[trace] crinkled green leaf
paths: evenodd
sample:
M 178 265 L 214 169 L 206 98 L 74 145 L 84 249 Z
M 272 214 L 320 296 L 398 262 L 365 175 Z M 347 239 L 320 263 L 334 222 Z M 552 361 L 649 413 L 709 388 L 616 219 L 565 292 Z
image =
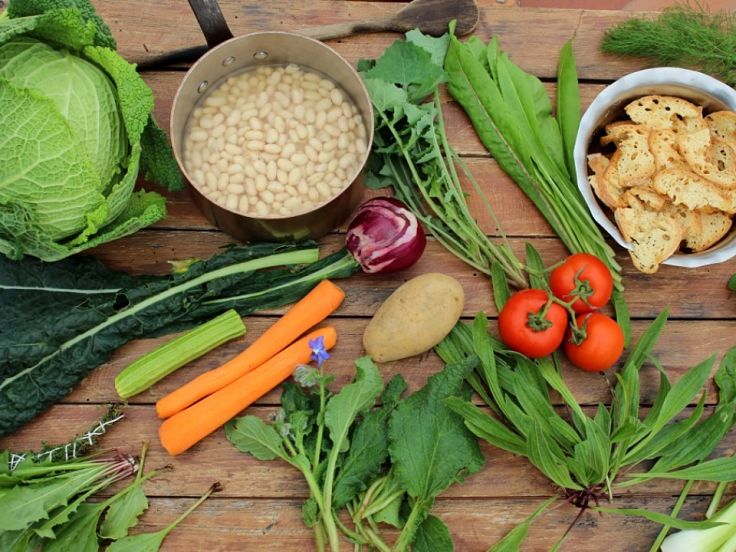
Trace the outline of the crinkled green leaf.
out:
M 476 439 L 464 426 L 462 418 L 450 410 L 444 401 L 447 397 L 461 395 L 463 387 L 463 380 L 473 367 L 475 363 L 470 359 L 456 364 L 448 365 L 440 372 L 430 377 L 426 386 L 403 401 L 395 410 L 389 423 L 389 449 L 395 475 L 411 496 L 423 501 L 431 500 L 449 486 L 480 470 L 483 464 L 483 458 Z
M 450 39 L 449 33 L 446 33 L 439 37 L 434 37 L 424 34 L 417 28 L 405 33 L 407 42 L 415 44 L 430 53 L 432 63 L 441 68 L 443 65 Z
M 428 515 L 418 528 L 412 545 L 412 552 L 452 552 L 454 549 L 453 541 L 448 528 L 444 522 L 438 517 L 433 515 Z
M 364 79 L 379 79 L 384 82 L 397 84 L 407 91 L 410 100 L 416 101 L 425 97 L 440 83 L 445 80 L 445 73 L 441 66 L 433 62 L 431 52 L 427 51 L 424 47 L 408 41 L 396 41 L 387 48 L 373 67 L 364 73 Z
M 235 418 L 225 426 L 227 439 L 242 452 L 246 452 L 260 460 L 272 460 L 279 458 L 288 461 L 288 456 L 281 437 L 274 427 L 265 423 L 261 418 L 251 415 Z
M 57 533 L 55 539 L 45 541 L 43 548 L 44 552 L 68 552 L 72 550 L 76 552 L 97 552 L 99 549 L 97 529 L 102 511 L 97 504 L 89 503 L 83 503 L 78 509 L 72 518 Z

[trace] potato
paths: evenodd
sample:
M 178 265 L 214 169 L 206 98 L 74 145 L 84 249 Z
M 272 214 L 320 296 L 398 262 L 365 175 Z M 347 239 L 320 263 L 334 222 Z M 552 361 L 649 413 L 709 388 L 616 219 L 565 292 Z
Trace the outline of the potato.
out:
M 378 309 L 366 328 L 363 337 L 364 350 L 377 362 L 386 362 L 400 359 L 423 353 L 438 344 L 451 330 L 459 319 L 464 307 L 464 291 L 459 282 L 450 276 L 438 273 L 427 273 L 414 278 L 400 286 Z

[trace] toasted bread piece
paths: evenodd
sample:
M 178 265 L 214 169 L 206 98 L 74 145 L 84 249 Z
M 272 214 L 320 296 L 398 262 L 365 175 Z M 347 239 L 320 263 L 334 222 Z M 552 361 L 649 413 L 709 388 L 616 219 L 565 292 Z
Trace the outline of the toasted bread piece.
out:
M 702 118 L 702 107 L 697 106 L 684 99 L 670 96 L 650 95 L 634 100 L 625 107 L 625 111 L 632 121 L 638 124 L 645 125 L 653 129 L 677 130 L 688 119 L 697 121 Z M 688 121 L 686 125 L 692 124 Z
M 677 133 L 671 130 L 652 130 L 649 135 L 648 145 L 655 161 L 656 170 L 659 171 L 669 169 L 689 170 L 689 167 L 679 151 L 677 144 Z
M 607 157 L 599 153 L 595 153 L 587 155 L 588 166 L 593 170 L 596 175 L 603 175 L 608 167 L 610 162 Z
M 640 185 L 641 181 L 649 179 L 656 170 L 655 160 L 649 149 L 648 140 L 649 130 L 639 125 L 630 124 L 616 126 L 605 136 L 601 139 L 602 143 L 609 140 L 615 142 L 617 149 L 612 157 L 604 175 L 606 179 L 623 188 Z
M 662 210 L 667 205 L 669 205 L 669 198 L 658 193 L 649 187 L 640 187 L 638 186 L 627 189 L 622 196 L 628 206 L 640 206 L 649 210 L 658 211 Z
M 701 229 L 698 234 L 686 235 L 684 237 L 686 247 L 694 252 L 698 252 L 706 250 L 715 244 L 728 233 L 732 225 L 732 219 L 728 214 L 716 211 L 709 213 L 700 213 Z
M 684 158 L 693 171 L 708 180 L 726 189 L 736 189 L 736 173 L 731 165 L 723 164 L 724 170 L 719 170 L 719 164 L 713 162 L 711 135 L 709 130 L 707 128 L 691 133 L 682 133 L 678 135 L 678 147 Z M 723 153 L 724 157 L 729 157 L 728 146 L 722 143 L 723 147 L 717 149 L 717 153 Z
M 681 230 L 683 240 L 695 239 L 703 232 L 702 221 L 702 213 L 699 211 L 691 210 L 682 205 L 667 203 L 666 210 L 678 224 Z
M 633 249 L 629 251 L 634 265 L 639 271 L 650 274 L 655 273 L 658 269 L 660 264 L 676 252 L 682 239 L 682 232 L 679 226 L 672 216 L 666 212 L 656 212 L 636 207 L 629 207 L 615 210 L 614 216 L 624 238 L 632 244 Z
M 626 206 L 623 196 L 623 192 L 616 183 L 612 183 L 605 179 L 605 173 L 609 165 L 609 159 L 600 153 L 587 155 L 588 163 L 594 174 L 589 176 L 588 180 L 598 198 L 607 206 L 612 209 Z
M 692 172 L 677 170 L 665 170 L 656 174 L 653 180 L 653 186 L 654 190 L 669 197 L 674 203 L 682 205 L 692 210 L 702 209 L 723 211 L 730 214 L 736 213 L 736 194 L 724 190 L 717 185 Z
M 717 170 L 722 173 L 731 173 L 736 175 L 736 143 L 717 139 L 711 139 L 711 156 L 712 162 Z
M 736 143 L 736 113 L 729 111 L 721 111 L 712 113 L 705 117 L 705 120 L 713 137 L 719 139 Z
M 607 207 L 614 209 L 627 206 L 627 204 L 623 197 L 623 191 L 602 177 L 596 174 L 588 176 L 588 180 L 596 195 Z

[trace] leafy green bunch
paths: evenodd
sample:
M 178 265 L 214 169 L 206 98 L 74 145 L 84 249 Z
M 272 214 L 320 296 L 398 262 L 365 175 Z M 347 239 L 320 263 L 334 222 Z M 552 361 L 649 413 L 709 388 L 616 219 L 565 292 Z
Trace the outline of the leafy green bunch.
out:
M 718 405 L 709 416 L 704 417 L 705 391 L 690 413 L 684 417 L 688 405 L 703 390 L 716 360 L 712 357 L 691 368 L 673 385 L 651 352 L 667 318 L 666 311 L 659 315 L 634 346 L 617 377 L 610 407 L 600 403 L 591 416 L 581 408 L 561 376 L 556 357 L 532 360 L 509 350 L 488 333 L 488 319 L 480 312 L 472 324 L 459 323 L 436 350 L 445 362 L 454 363 L 470 358 L 478 360 L 478 367 L 467 379 L 491 412 L 484 410 L 468 401 L 453 397 L 447 399 L 448 407 L 464 417 L 466 425 L 475 435 L 504 450 L 526 458 L 558 489 L 557 497 L 568 501 L 581 509 L 580 514 L 594 502 L 613 498 L 617 491 L 656 478 L 715 481 L 731 481 L 736 470 L 734 457 L 706 460 L 736 422 L 736 347 L 726 353 L 714 377 L 719 391 Z M 649 359 L 660 372 L 659 390 L 649 411 L 640 404 L 640 370 Z M 597 508 L 614 514 L 637 515 L 678 528 L 703 526 L 645 510 Z M 510 542 L 520 543 L 526 535 L 529 520 L 508 535 L 494 550 L 506 550 Z M 560 415 L 551 398 L 552 390 L 560 395 L 570 414 L 570 420 Z M 542 505 L 547 508 L 554 500 Z
M 110 30 L 96 13 L 89 0 L 11 0 L 0 18 L 0 205 L 0 253 L 16 260 L 27 254 L 48 261 L 56 261 L 83 250 L 132 233 L 162 218 L 166 213 L 164 196 L 134 188 L 140 168 L 146 178 L 174 190 L 182 187 L 180 174 L 166 136 L 153 119 L 153 94 L 132 65 L 115 52 L 116 46 Z
M 214 484 L 209 491 L 173 522 L 159 531 L 129 535 L 129 530 L 138 523 L 140 516 L 150 507 L 142 483 L 158 474 L 156 470 L 143 473 L 146 449 L 145 445 L 139 459 L 117 453 L 111 456 L 95 455 L 64 460 L 53 460 L 48 456 L 42 462 L 33 454 L 14 454 L 7 450 L 0 453 L 0 499 L 3 505 L 0 515 L 0 548 L 5 552 L 32 552 L 40 548 L 52 552 L 97 552 L 104 543 L 110 552 L 157 552 L 166 536 L 213 492 L 219 489 L 219 484 Z M 132 482 L 111 496 L 99 501 L 89 500 L 96 494 L 133 474 L 137 475 Z
M 515 286 L 526 287 L 526 281 L 521 262 L 516 259 L 508 243 L 495 243 L 486 236 L 470 213 L 466 196 L 459 179 L 458 168 L 463 171 L 477 193 L 483 198 L 485 206 L 494 220 L 495 215 L 483 192 L 463 161 L 449 144 L 444 124 L 439 86 L 448 79 L 443 66 L 450 35 L 433 38 L 414 30 L 406 33 L 406 40 L 395 41 L 378 60 L 362 60 L 358 67 L 373 104 L 375 115 L 375 128 L 372 154 L 369 160 L 366 184 L 373 188 L 392 187 L 395 196 L 408 206 L 441 244 L 463 261 L 485 274 L 489 274 L 492 262 L 498 263 Z
M 439 518 L 430 514 L 435 498 L 450 485 L 479 470 L 484 463 L 477 441 L 464 426 L 462 418 L 446 408 L 445 399 L 451 396 L 470 397 L 464 378 L 473 368 L 475 360 L 467 360 L 451 365 L 429 379 L 425 387 L 405 399 L 400 398 L 406 387 L 404 379 L 397 375 L 384 387 L 379 371 L 368 356 L 356 361 L 357 378 L 334 394 L 327 389 L 332 380 L 320 364 L 319 370 L 303 367 L 297 369 L 296 379 L 304 388 L 290 382 L 284 385 L 279 413 L 268 423 L 253 415 L 238 418 L 226 426 L 227 438 L 240 450 L 266 461 L 280 459 L 301 472 L 309 488 L 310 495 L 303 507 L 303 518 L 306 525 L 313 529 L 318 550 L 325 550 L 325 544 L 334 552 L 340 549 L 340 532 L 358 547 L 388 551 L 444 552 L 454 550 L 449 531 Z M 385 541 L 381 528 L 387 524 L 399 528 L 399 534 L 392 547 Z M 344 510 L 351 521 L 344 523 L 339 516 Z M 374 404 L 380 396 L 380 406 Z

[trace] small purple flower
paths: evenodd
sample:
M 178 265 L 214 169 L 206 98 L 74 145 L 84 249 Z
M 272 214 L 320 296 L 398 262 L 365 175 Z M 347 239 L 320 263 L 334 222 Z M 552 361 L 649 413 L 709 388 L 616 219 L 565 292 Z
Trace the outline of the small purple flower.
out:
M 317 363 L 318 367 L 322 366 L 326 360 L 330 358 L 330 356 L 325 349 L 323 336 L 319 336 L 314 339 L 309 341 L 309 345 L 311 350 L 311 359 Z

